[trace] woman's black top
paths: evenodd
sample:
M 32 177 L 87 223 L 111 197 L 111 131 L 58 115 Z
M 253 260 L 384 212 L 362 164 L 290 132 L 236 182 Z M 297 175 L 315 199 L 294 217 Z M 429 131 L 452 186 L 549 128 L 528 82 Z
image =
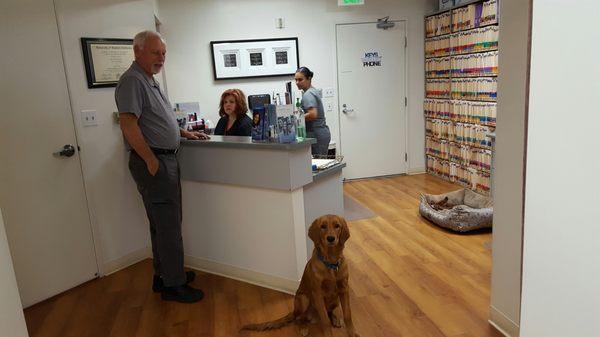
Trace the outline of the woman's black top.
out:
M 252 124 L 251 118 L 246 115 L 242 117 L 238 117 L 229 130 L 226 130 L 228 121 L 228 116 L 224 116 L 220 118 L 215 128 L 214 133 L 215 135 L 238 136 L 251 136 Z

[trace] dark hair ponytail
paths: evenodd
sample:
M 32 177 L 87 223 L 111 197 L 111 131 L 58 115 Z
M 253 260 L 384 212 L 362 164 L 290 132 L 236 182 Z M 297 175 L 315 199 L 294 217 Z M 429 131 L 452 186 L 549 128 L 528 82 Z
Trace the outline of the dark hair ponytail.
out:
M 305 67 L 301 67 L 295 72 L 299 72 L 303 74 L 306 78 L 310 80 L 312 78 L 314 74 L 309 68 Z

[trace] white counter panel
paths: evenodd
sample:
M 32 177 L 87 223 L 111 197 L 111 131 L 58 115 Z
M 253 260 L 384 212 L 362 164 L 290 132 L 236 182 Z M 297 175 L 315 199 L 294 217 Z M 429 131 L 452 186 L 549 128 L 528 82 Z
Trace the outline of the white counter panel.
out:
M 291 192 L 268 189 L 259 189 L 233 185 L 186 181 L 182 181 L 183 217 L 183 231 L 185 255 L 231 267 L 232 272 L 245 274 L 237 276 L 248 281 L 260 282 L 260 280 L 246 279 L 266 275 L 272 278 L 271 283 L 280 284 L 296 284 L 301 276 L 307 257 L 303 188 Z M 188 262 L 194 261 L 188 258 Z

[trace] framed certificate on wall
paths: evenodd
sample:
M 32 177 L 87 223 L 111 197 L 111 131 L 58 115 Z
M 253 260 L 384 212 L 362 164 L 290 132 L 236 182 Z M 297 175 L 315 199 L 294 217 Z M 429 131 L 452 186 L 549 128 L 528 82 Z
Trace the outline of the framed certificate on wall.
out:
M 212 55 L 214 76 L 215 80 L 280 76 L 292 76 L 299 66 L 298 37 L 293 38 L 284 38 L 241 40 L 211 41 L 210 46 Z
M 134 59 L 133 44 L 133 39 L 86 38 L 81 38 L 82 48 L 87 80 L 88 88 L 115 87 L 120 77 L 131 65 Z

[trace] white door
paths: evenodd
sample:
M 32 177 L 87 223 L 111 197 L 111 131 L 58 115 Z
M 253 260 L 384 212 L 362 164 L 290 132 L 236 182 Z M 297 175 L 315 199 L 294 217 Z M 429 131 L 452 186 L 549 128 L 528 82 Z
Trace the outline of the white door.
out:
M 22 302 L 26 307 L 94 278 L 98 272 L 79 156 L 76 150 L 71 157 L 52 155 L 68 144 L 77 147 L 73 121 L 69 100 L 55 13 L 52 0 L 3 0 L 0 4 L 0 103 L 0 202 Z
M 345 24 L 336 26 L 339 99 L 341 152 L 347 165 L 344 171 L 344 178 L 353 179 L 407 173 L 406 152 L 406 112 L 405 99 L 406 95 L 405 62 L 405 23 L 401 21 L 386 30 L 377 28 L 375 23 Z

